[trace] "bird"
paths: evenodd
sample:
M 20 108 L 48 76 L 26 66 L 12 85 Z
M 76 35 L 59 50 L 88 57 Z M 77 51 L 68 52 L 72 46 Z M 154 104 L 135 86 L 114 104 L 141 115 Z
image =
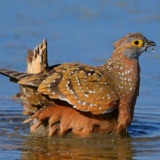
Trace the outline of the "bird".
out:
M 97 66 L 92 66 L 80 63 L 66 63 L 54 65 L 51 67 L 47 67 L 38 73 L 25 73 L 0 68 L 0 73 L 9 77 L 11 81 L 18 83 L 23 88 L 30 88 L 34 92 L 29 93 L 29 97 L 33 97 L 32 101 L 26 98 L 27 103 L 34 108 L 29 114 L 29 118 L 24 121 L 24 123 L 32 121 L 31 127 L 30 128 L 31 132 L 36 132 L 41 126 L 48 136 L 60 135 L 64 135 L 70 132 L 76 135 L 85 136 L 95 132 L 115 134 L 126 134 L 133 119 L 135 106 L 138 95 L 139 97 L 140 79 L 140 73 L 139 56 L 149 48 L 156 46 L 155 42 L 147 39 L 145 36 L 140 33 L 130 33 L 114 43 L 114 49 L 112 55 L 103 65 Z M 28 91 L 22 91 L 25 97 L 28 93 Z M 32 68 L 36 67 L 34 64 Z

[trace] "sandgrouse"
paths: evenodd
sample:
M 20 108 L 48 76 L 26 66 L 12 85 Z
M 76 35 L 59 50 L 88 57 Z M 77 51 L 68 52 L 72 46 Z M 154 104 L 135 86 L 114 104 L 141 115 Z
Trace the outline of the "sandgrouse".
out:
M 36 68 L 40 63 L 33 63 L 29 66 L 28 62 L 28 73 L 22 73 L 15 71 L 11 71 L 7 69 L 0 69 L 0 73 L 11 78 L 9 79 L 17 83 L 21 86 L 20 94 L 22 94 L 21 98 L 23 103 L 27 103 L 28 110 L 27 114 L 31 116 L 24 122 L 32 121 L 31 130 L 32 132 L 36 132 L 42 125 L 44 130 L 50 137 L 56 134 L 62 135 L 70 131 L 75 134 L 80 135 L 87 135 L 94 132 L 119 133 L 126 133 L 127 130 L 133 118 L 134 108 L 139 91 L 140 81 L 140 68 L 138 59 L 142 52 L 146 51 L 148 47 L 156 46 L 155 42 L 149 40 L 140 33 L 133 33 L 127 35 L 115 43 L 114 44 L 114 50 L 112 55 L 106 63 L 100 66 L 93 66 L 77 63 L 67 63 L 55 65 L 51 67 L 48 66 L 47 57 L 47 51 L 43 54 L 39 54 L 41 61 L 44 54 L 45 60 L 40 62 L 44 64 L 39 66 L 47 66 L 41 68 L 37 74 Z M 43 47 L 37 47 L 41 48 L 38 52 L 43 52 Z M 31 58 L 37 62 L 37 56 Z

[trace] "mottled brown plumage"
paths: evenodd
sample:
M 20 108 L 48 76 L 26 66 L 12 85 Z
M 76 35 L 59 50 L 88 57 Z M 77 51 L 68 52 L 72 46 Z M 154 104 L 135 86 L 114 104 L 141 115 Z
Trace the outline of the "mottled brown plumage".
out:
M 47 50 L 47 41 L 45 38 L 42 42 L 42 43 L 35 47 L 36 48 L 32 51 L 33 50 L 29 49 L 28 52 L 26 59 L 27 64 L 27 68 L 26 72 L 29 73 L 35 73 L 33 74 L 39 73 L 43 71 L 47 68 L 48 68 Z
M 49 68 L 48 64 L 47 45 L 47 41 L 45 38 L 42 42 L 42 43 L 35 47 L 33 51 L 30 49 L 29 48 L 28 53 L 26 57 L 27 68 L 26 72 L 28 73 L 32 73 L 36 74 L 44 71 Z M 20 91 L 18 94 L 19 97 L 21 98 L 24 109 L 23 114 L 26 115 L 31 115 L 37 111 L 42 106 L 49 104 L 49 101 L 44 97 L 40 94 L 39 94 L 35 88 L 24 85 L 20 85 Z M 40 103 L 40 100 L 44 99 L 44 103 Z
M 122 133 L 126 131 L 132 120 L 134 112 L 134 108 L 139 91 L 140 75 L 140 69 L 138 61 L 138 57 L 142 52 L 146 51 L 148 47 L 157 45 L 154 42 L 149 40 L 139 33 L 134 34 L 129 34 L 114 44 L 114 51 L 111 57 L 104 65 L 95 67 L 78 63 L 68 63 L 46 68 L 41 72 L 37 74 L 21 74 L 13 71 L 13 74 L 4 69 L 0 69 L 1 73 L 10 77 L 16 81 L 22 86 L 26 86 L 32 90 L 32 94 L 27 90 L 23 91 L 24 99 L 29 105 L 36 109 L 31 112 L 31 116 L 26 122 L 33 120 L 33 124 L 31 127 L 31 131 L 35 131 L 42 126 L 48 129 L 48 134 L 51 136 L 57 133 L 59 134 L 63 134 L 71 130 L 74 134 L 85 135 L 95 132 L 103 132 L 112 133 L 110 132 Z M 29 99 L 27 95 L 30 97 L 34 97 L 33 101 Z M 38 66 L 32 65 L 33 70 Z

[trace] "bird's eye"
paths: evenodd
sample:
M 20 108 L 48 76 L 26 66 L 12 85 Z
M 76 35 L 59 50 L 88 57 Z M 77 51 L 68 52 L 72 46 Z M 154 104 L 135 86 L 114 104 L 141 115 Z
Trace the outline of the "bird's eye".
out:
M 144 44 L 142 40 L 133 40 L 132 43 L 132 45 L 136 46 L 140 48 L 143 47 L 143 43 Z
M 139 43 L 138 39 L 137 41 L 136 39 L 134 42 L 135 45 L 138 45 Z

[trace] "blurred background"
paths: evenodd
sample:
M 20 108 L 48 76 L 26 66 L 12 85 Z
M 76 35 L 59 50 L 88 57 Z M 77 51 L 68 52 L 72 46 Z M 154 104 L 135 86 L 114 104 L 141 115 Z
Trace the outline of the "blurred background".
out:
M 159 44 L 160 40 L 160 1 L 156 0 L 152 1 L 148 0 L 143 1 L 135 0 L 72 0 L 68 1 L 62 0 L 6 0 L 1 0 L 0 11 L 0 67 L 22 71 L 26 71 L 25 57 L 29 48 L 33 49 L 35 45 L 40 43 L 46 37 L 48 41 L 49 64 L 69 62 L 79 62 L 91 65 L 101 65 L 111 56 L 113 49 L 113 43 L 125 35 L 132 32 L 139 32 L 143 34 L 149 39 L 154 41 L 158 44 L 154 52 L 149 50 L 140 57 L 141 71 L 141 83 L 140 94 L 136 106 L 135 117 L 129 131 L 130 137 L 124 138 L 114 137 L 106 135 L 94 135 L 93 137 L 80 139 L 73 137 L 50 139 L 43 137 L 44 143 L 38 143 L 37 137 L 30 137 L 29 132 L 29 127 L 21 124 L 23 120 L 21 104 L 13 101 L 11 97 L 18 92 L 19 86 L 9 82 L 7 78 L 0 76 L 0 134 L 1 136 L 0 159 L 7 156 L 10 159 L 28 159 L 28 156 L 35 160 L 39 156 L 46 158 L 57 159 L 67 157 L 65 159 L 73 157 L 81 159 L 106 159 L 111 157 L 117 159 L 157 159 L 160 155 L 160 101 L 159 97 L 160 85 L 160 56 L 159 52 L 160 48 Z M 50 157 L 45 154 L 54 155 Z M 93 146 L 94 150 L 90 150 Z M 37 149 L 34 148 L 36 145 Z

